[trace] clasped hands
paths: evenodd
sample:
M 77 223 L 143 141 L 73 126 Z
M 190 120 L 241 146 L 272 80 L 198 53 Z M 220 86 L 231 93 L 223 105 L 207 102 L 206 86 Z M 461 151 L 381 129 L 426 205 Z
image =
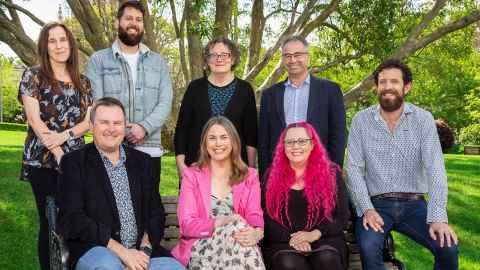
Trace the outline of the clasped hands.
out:
M 444 245 L 451 247 L 453 244 L 458 245 L 458 238 L 456 234 L 452 228 L 446 223 L 440 222 L 433 222 L 429 224 L 429 233 L 431 238 L 439 241 L 440 247 L 444 247 Z M 384 226 L 384 222 L 382 218 L 375 209 L 368 209 L 365 213 L 363 217 L 363 225 L 365 230 L 369 230 L 369 227 L 373 229 L 376 232 L 384 233 L 383 226 Z
M 311 251 L 311 243 L 321 238 L 321 232 L 317 229 L 316 229 L 309 232 L 307 231 L 299 231 L 294 233 L 290 235 L 291 237 L 289 243 L 289 245 L 295 249 L 296 250 L 304 252 L 308 252 Z
M 236 241 L 243 247 L 248 247 L 257 245 L 259 241 L 263 238 L 263 229 L 251 227 L 244 219 L 244 218 L 237 214 L 230 216 L 225 216 L 219 217 L 215 219 L 215 228 L 223 226 L 227 224 L 232 223 L 236 221 L 245 223 L 244 224 L 248 226 L 235 232 L 232 237 Z

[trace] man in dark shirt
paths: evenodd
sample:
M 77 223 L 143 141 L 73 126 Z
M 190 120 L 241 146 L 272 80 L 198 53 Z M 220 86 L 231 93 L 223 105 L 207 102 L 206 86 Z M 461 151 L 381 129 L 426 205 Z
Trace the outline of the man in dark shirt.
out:
M 65 155 L 61 162 L 59 201 L 59 222 L 60 230 L 70 250 L 69 265 L 77 270 L 92 269 L 185 269 L 160 244 L 164 229 L 165 219 L 164 209 L 159 195 L 154 188 L 154 172 L 148 155 L 134 149 L 121 145 L 125 135 L 125 112 L 121 103 L 113 98 L 100 98 L 91 110 L 90 118 L 93 135 L 93 143 L 87 145 L 83 148 Z

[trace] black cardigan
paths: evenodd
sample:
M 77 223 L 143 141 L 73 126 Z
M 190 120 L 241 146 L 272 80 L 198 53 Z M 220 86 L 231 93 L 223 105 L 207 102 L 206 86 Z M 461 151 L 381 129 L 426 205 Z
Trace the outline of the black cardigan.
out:
M 175 151 L 176 155 L 185 155 L 185 162 L 188 167 L 197 160 L 200 146 L 200 139 L 201 133 L 206 122 L 212 117 L 212 113 L 208 93 L 208 81 L 205 76 L 190 83 L 183 98 L 178 116 L 174 139 Z M 224 116 L 230 120 L 235 126 L 240 137 L 242 147 L 241 154 L 243 160 L 247 163 L 247 158 L 246 145 L 257 148 L 257 113 L 254 92 L 250 84 L 243 80 L 236 78 L 237 84 L 235 91 L 231 99 L 226 108 Z

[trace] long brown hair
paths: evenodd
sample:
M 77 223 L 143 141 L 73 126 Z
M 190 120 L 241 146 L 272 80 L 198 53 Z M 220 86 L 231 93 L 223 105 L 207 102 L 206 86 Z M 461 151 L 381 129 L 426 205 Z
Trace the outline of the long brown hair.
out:
M 39 63 L 41 72 L 44 78 L 46 83 L 54 87 L 58 87 L 56 80 L 55 81 L 53 70 L 51 66 L 50 59 L 48 52 L 48 47 L 49 31 L 56 27 L 62 27 L 66 34 L 70 47 L 70 55 L 66 63 L 66 68 L 69 74 L 75 89 L 81 92 L 87 91 L 82 83 L 79 68 L 79 64 L 78 47 L 74 37 L 72 33 L 66 25 L 60 22 L 51 22 L 44 25 L 40 32 L 38 41 L 37 46 L 37 52 L 39 56 Z
M 232 146 L 232 150 L 230 154 L 231 167 L 232 169 L 230 179 L 230 185 L 238 184 L 244 180 L 248 172 L 248 167 L 243 161 L 240 154 L 241 150 L 241 144 L 240 139 L 235 127 L 230 120 L 225 117 L 221 116 L 215 116 L 210 119 L 205 125 L 201 134 L 199 158 L 195 165 L 201 168 L 206 166 L 210 166 L 211 159 L 208 153 L 206 146 L 207 136 L 208 132 L 213 125 L 218 125 L 222 126 L 226 130 L 229 137 L 231 141 Z

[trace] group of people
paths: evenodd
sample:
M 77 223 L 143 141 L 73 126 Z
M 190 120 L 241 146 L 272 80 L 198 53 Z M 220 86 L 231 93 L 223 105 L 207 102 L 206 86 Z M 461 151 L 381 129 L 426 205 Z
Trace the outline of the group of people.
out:
M 207 44 L 204 51 L 205 77 L 190 82 L 181 104 L 174 139 L 177 168 L 180 176 L 180 192 L 177 212 L 180 230 L 179 243 L 170 251 L 161 246 L 165 223 L 165 214 L 159 193 L 161 145 L 161 127 L 171 112 L 172 88 L 166 61 L 142 43 L 144 9 L 138 1 L 126 1 L 119 8 L 115 24 L 118 30 L 118 38 L 111 47 L 95 53 L 89 60 L 85 77 L 79 71 L 78 48 L 73 34 L 64 24 L 57 22 L 46 24 L 41 31 L 38 43 L 39 65 L 25 70 L 19 86 L 19 101 L 23 104 L 28 123 L 21 177 L 30 182 L 35 198 L 40 221 L 38 248 L 41 269 L 49 269 L 48 227 L 45 215 L 46 196 L 55 196 L 59 209 L 59 227 L 69 249 L 69 264 L 72 269 L 281 269 L 345 269 L 349 261 L 343 232 L 349 219 L 349 196 L 356 210 L 356 236 L 361 252 L 363 269 L 384 269 L 382 250 L 385 234 L 392 230 L 405 234 L 430 250 L 435 257 L 435 269 L 458 269 L 457 235 L 448 224 L 446 209 L 448 187 L 441 149 L 432 114 L 403 100 L 413 84 L 411 70 L 400 61 L 388 60 L 378 67 L 374 75 L 379 104 L 361 111 L 353 118 L 348 137 L 346 180 L 342 174 L 346 137 L 345 111 L 341 89 L 336 83 L 310 75 L 308 44 L 303 37 L 294 36 L 285 40 L 281 48 L 282 62 L 288 74 L 287 79 L 263 91 L 258 118 L 254 92 L 249 83 L 236 77 L 233 72 L 240 59 L 240 51 L 233 42 L 225 38 L 217 38 Z M 83 136 L 88 129 L 93 133 L 93 143 L 85 144 Z M 255 170 L 258 154 L 259 174 Z

